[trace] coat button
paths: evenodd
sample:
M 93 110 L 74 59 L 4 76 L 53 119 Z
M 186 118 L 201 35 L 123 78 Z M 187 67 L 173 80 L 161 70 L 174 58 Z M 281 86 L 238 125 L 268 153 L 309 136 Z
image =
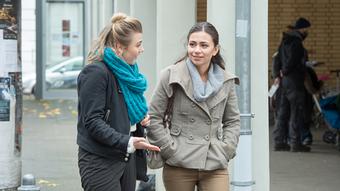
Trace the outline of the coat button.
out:
M 196 121 L 195 120 L 194 118 L 190 118 L 192 119 L 190 120 L 192 123 Z
M 218 139 L 221 140 L 222 140 L 223 136 L 222 133 L 218 133 Z
M 209 120 L 207 120 L 206 123 L 207 125 L 211 125 L 211 121 Z
M 126 157 L 129 157 L 130 154 L 128 153 L 126 153 Z
M 209 141 L 209 135 L 207 135 L 203 138 L 207 141 Z
M 128 159 L 126 156 L 124 159 L 127 163 Z
M 190 134 L 189 139 L 192 140 L 194 139 L 192 134 L 191 136 Z

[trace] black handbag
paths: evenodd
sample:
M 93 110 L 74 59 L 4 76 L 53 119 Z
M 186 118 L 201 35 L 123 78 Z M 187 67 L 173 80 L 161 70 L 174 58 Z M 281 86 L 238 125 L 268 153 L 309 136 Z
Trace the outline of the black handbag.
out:
M 149 179 L 147 175 L 147 166 L 146 151 L 141 149 L 137 149 L 135 152 L 136 160 L 136 172 L 137 180 L 141 180 L 142 181 L 147 182 Z M 142 126 L 138 123 L 136 126 L 136 131 L 132 132 L 132 136 L 137 137 L 145 137 L 145 131 L 143 126 Z

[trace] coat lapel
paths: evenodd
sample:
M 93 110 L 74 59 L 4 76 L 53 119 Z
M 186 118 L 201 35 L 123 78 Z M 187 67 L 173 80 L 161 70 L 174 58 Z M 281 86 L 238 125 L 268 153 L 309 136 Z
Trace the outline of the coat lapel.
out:
M 169 81 L 169 85 L 174 84 L 179 84 L 182 88 L 188 98 L 197 105 L 211 118 L 209 110 L 215 106 L 227 97 L 227 93 L 228 89 L 226 82 L 230 80 L 235 79 L 235 83 L 239 84 L 239 80 L 236 76 L 231 73 L 227 71 L 225 71 L 224 83 L 222 87 L 215 96 L 214 96 L 210 99 L 207 100 L 207 102 L 198 102 L 194 99 L 193 94 L 193 87 L 192 82 L 189 71 L 185 63 L 185 61 L 182 61 L 178 63 L 173 67 L 171 67 L 170 77 Z

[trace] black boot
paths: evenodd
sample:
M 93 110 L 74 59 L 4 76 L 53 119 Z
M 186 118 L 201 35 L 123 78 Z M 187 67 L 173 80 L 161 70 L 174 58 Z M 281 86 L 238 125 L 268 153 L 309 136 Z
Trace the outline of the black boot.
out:
M 292 145 L 291 148 L 291 152 L 310 152 L 311 150 L 311 148 L 307 146 L 299 144 L 300 145 Z
M 274 151 L 289 151 L 290 150 L 290 146 L 288 144 L 284 143 L 278 143 L 274 145 Z

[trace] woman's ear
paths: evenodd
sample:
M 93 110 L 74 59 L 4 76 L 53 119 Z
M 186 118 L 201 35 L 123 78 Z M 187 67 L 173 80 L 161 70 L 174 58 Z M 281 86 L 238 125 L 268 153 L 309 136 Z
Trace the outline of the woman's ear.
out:
M 215 55 L 219 52 L 220 48 L 220 45 L 218 45 L 214 47 L 214 48 L 213 56 L 217 56 Z
M 116 53 L 118 56 L 122 56 L 122 55 L 124 51 L 124 46 L 122 44 L 118 43 L 116 43 L 115 47 Z

